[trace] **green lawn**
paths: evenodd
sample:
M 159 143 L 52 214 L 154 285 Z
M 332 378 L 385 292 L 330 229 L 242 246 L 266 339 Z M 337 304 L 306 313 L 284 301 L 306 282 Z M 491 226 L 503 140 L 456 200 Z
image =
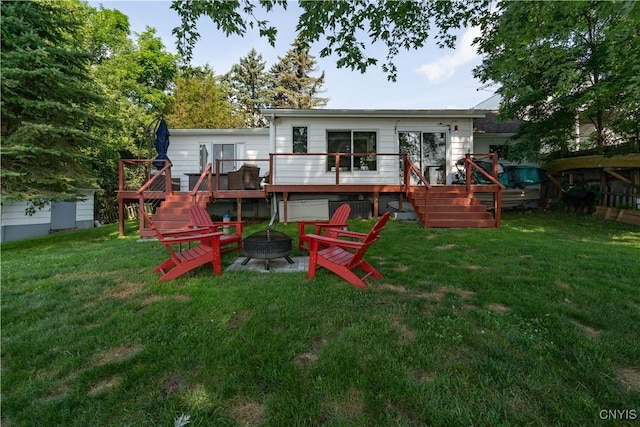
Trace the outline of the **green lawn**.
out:
M 386 278 L 370 281 L 369 289 L 357 289 L 323 269 L 312 281 L 303 273 L 275 273 L 227 272 L 215 278 L 207 266 L 169 283 L 159 283 L 152 269 L 167 256 L 164 247 L 155 242 L 138 242 L 134 223 L 127 224 L 128 238 L 118 238 L 116 225 L 2 245 L 2 426 L 171 426 L 182 415 L 190 418 L 189 426 L 268 425 L 372 425 L 631 425 L 640 421 L 640 228 L 597 218 L 549 212 L 522 213 L 505 213 L 501 230 L 429 230 L 412 223 L 391 221 L 367 256 Z M 374 221 L 351 221 L 351 229 L 366 231 Z M 275 229 L 296 235 L 295 224 L 277 225 Z M 236 254 L 225 254 L 224 265 L 231 263 Z M 265 224 L 247 226 L 247 235 Z

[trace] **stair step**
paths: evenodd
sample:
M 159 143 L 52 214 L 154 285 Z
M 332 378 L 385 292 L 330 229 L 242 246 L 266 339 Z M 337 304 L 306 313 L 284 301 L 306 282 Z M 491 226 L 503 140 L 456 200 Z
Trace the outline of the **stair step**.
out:
M 190 217 L 188 212 L 184 213 L 176 213 L 168 212 L 165 210 L 159 210 L 152 216 L 152 221 L 155 223 L 163 221 L 178 222 L 190 222 Z
M 493 216 L 491 213 L 484 211 L 486 212 L 433 212 L 429 211 L 429 221 L 434 220 L 444 219 L 445 220 L 450 219 L 473 220 L 493 220 Z
M 479 199 L 469 198 L 433 198 L 433 197 L 429 199 L 428 204 L 429 206 L 436 205 L 479 205 L 480 203 Z M 425 206 L 425 198 L 410 198 L 410 200 L 414 206 Z
M 493 217 L 492 213 L 488 211 L 486 207 L 481 205 L 475 206 L 431 206 L 427 209 L 420 207 L 414 211 L 418 214 L 422 216 L 425 212 L 429 212 L 429 214 L 444 214 L 451 213 L 467 215 L 481 215 L 488 214 Z
M 429 228 L 497 228 L 494 219 L 488 220 L 473 220 L 451 219 L 437 219 L 433 220 L 429 220 L 427 226 Z
M 188 217 L 187 219 L 177 220 L 153 220 L 153 222 L 157 228 L 161 231 L 176 230 L 189 227 L 189 221 Z

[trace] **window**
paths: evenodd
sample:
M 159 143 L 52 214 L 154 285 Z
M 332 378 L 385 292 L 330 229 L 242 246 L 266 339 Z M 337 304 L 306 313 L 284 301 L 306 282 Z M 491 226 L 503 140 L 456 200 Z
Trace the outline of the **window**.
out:
M 235 144 L 213 144 L 213 167 L 215 171 L 216 160 L 221 160 L 220 165 L 220 173 L 226 173 L 234 171 L 235 167 Z
M 377 133 L 374 131 L 327 131 L 327 152 L 332 153 L 354 153 L 354 156 L 341 156 L 339 165 L 340 170 L 357 171 L 376 170 L 377 166 L 376 154 L 377 150 Z M 335 156 L 328 156 L 327 169 L 329 171 L 335 170 L 336 164 L 336 160 Z
M 498 155 L 498 159 L 500 160 L 504 160 L 507 158 L 508 154 L 508 146 L 506 145 L 495 145 L 491 144 L 490 146 L 489 144 L 489 152 L 492 153 L 497 153 Z
M 308 153 L 308 127 L 293 127 L 293 153 Z

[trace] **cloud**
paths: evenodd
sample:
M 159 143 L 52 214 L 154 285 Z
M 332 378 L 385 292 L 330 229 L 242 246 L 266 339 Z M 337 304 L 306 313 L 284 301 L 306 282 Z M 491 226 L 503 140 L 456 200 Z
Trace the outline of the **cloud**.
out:
M 478 58 L 475 47 L 472 46 L 473 39 L 481 35 L 479 27 L 473 27 L 466 30 L 459 39 L 455 51 L 451 54 L 444 55 L 433 61 L 421 65 L 417 70 L 417 74 L 423 74 L 430 83 L 437 83 L 445 81 L 453 76 L 459 68 L 472 62 Z

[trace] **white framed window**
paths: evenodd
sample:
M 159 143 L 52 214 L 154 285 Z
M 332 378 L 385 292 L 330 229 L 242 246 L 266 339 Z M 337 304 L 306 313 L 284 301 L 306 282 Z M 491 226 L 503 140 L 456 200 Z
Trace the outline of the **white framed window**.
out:
M 293 132 L 292 139 L 293 143 L 293 147 L 292 153 L 308 153 L 308 127 L 304 126 L 302 127 L 293 127 Z
M 327 153 L 352 153 L 355 155 L 341 156 L 339 166 L 340 170 L 353 171 L 375 171 L 377 168 L 377 132 L 364 130 L 332 130 L 327 132 Z M 327 161 L 327 171 L 333 171 L 336 167 L 336 156 L 329 155 Z

